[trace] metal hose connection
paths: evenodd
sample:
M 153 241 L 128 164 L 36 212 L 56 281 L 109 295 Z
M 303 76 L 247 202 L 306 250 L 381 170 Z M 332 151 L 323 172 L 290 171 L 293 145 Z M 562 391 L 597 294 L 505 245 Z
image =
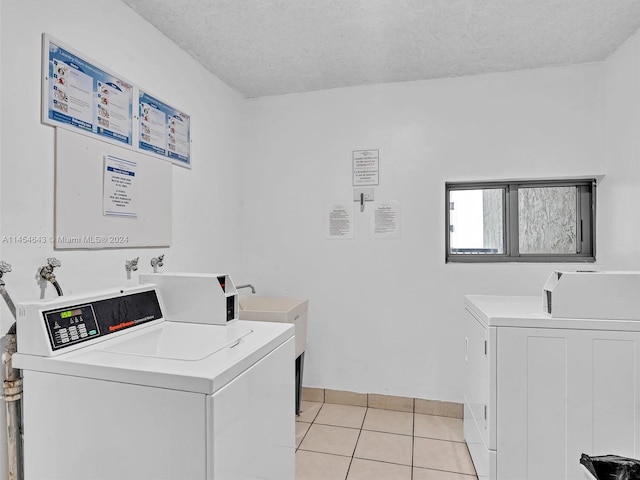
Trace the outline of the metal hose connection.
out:
M 47 264 L 39 269 L 39 275 L 43 280 L 48 281 L 53 285 L 57 292 L 58 296 L 63 296 L 63 292 L 53 272 L 55 267 L 61 267 L 61 263 L 57 258 L 51 257 L 47 259 Z
M 138 269 L 138 265 L 139 257 L 130 260 L 126 260 L 125 263 L 125 268 L 127 272 L 127 279 L 131 279 L 131 272 L 133 271 L 137 271 Z
M 157 271 L 158 267 L 162 267 L 163 266 L 164 254 L 157 257 L 152 258 L 151 261 L 151 265 L 153 268 L 153 273 L 157 273 Z
M 3 298 L 13 316 L 15 321 L 16 315 L 16 308 L 13 302 L 5 288 L 5 283 L 2 277 L 6 273 L 11 272 L 11 265 L 3 261 L 0 261 L 0 294 Z

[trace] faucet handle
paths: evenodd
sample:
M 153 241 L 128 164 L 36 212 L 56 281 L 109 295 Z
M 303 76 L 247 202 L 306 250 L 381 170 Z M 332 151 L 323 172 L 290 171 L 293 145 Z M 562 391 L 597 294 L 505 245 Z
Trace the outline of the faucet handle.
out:
M 156 257 L 152 258 L 151 263 L 152 268 L 153 266 L 153 272 L 157 274 L 157 268 L 163 266 L 164 254 L 163 254 Z
M 49 266 L 53 268 L 62 266 L 61 265 L 61 261 L 54 257 L 49 257 L 51 258 L 47 258 L 47 262 Z
M 128 272 L 133 271 L 137 271 L 138 269 L 138 265 L 139 257 L 137 257 L 131 260 L 127 260 L 125 263 L 125 267 L 127 271 Z
M 4 261 L 0 261 L 0 276 L 1 278 L 2 274 L 7 273 L 12 271 L 12 268 L 10 264 Z

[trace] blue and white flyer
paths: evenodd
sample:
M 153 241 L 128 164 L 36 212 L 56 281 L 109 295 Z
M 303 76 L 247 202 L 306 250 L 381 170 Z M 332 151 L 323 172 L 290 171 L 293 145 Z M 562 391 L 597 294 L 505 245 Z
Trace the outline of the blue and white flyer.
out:
M 104 216 L 115 216 L 137 218 L 137 205 L 138 193 L 136 179 L 136 175 L 137 163 L 135 162 L 109 155 L 105 155 L 104 160 L 103 210 Z
M 103 70 L 53 41 L 48 39 L 48 69 L 46 121 L 92 133 L 101 137 L 132 145 L 132 134 L 133 86 L 119 78 Z
M 140 133 L 139 148 L 166 157 L 179 165 L 190 167 L 191 160 L 190 155 L 190 117 L 174 108 L 144 92 L 140 91 L 139 96 L 139 129 Z

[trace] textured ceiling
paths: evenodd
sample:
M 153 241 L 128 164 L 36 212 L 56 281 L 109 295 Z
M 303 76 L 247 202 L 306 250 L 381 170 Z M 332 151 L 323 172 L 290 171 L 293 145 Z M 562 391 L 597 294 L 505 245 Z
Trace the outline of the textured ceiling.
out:
M 127 4 L 215 75 L 246 97 L 255 97 L 349 86 L 428 79 L 598 61 L 603 60 L 640 27 L 640 0 L 123 0 Z

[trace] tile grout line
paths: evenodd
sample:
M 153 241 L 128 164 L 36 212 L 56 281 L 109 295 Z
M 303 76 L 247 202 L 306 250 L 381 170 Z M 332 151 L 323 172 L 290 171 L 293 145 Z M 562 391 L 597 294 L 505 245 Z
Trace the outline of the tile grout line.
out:
M 415 421 L 416 417 L 415 406 L 415 398 L 413 401 L 412 428 L 412 434 L 411 457 L 411 469 L 410 476 L 411 480 L 413 480 L 414 476 L 414 463 L 415 441 Z
M 365 458 L 336 454 L 337 453 L 320 452 L 313 450 L 309 450 L 300 448 L 299 451 L 311 453 L 315 453 L 328 456 L 342 458 L 348 458 L 362 460 L 367 462 L 378 463 L 388 465 L 400 466 L 405 467 L 409 466 L 411 469 L 411 466 L 404 463 L 392 462 L 390 461 Z M 470 476 L 467 474 L 463 474 L 463 473 L 426 467 L 415 467 L 418 468 L 448 473 L 456 473 L 459 475 L 463 475 Z
M 312 422 L 307 429 L 300 442 L 296 447 L 295 452 L 297 453 L 298 450 L 300 450 L 300 445 L 301 447 L 302 443 L 308 434 L 313 424 Z
M 364 424 L 367 415 L 368 409 L 368 407 L 366 407 L 365 414 L 363 417 L 362 421 L 358 435 L 358 437 L 354 446 L 354 447 L 345 478 L 345 480 L 347 480 L 354 458 L 355 454 L 361 434 L 362 434 L 362 428 Z
M 320 452 L 316 450 L 311 450 L 299 448 L 298 450 L 304 452 L 312 453 L 329 456 L 333 457 L 344 458 L 351 458 L 350 456 L 346 455 L 342 455 L 335 453 L 324 452 Z
M 315 419 L 316 419 L 324 403 L 323 403 L 316 413 L 316 414 L 313 418 L 313 419 L 309 425 L 309 427 L 300 441 L 300 443 L 296 445 L 295 452 L 296 454 L 311 429 L 311 426 L 315 423 Z M 307 423 L 305 422 L 298 422 L 301 423 Z
M 472 459 L 468 444 L 465 442 L 464 441 L 467 451 L 468 455 L 471 460 L 471 464 L 472 463 L 475 475 L 472 477 L 476 480 L 478 479 L 478 477 L 477 472 L 475 468 L 475 464 L 473 463 L 473 459 Z

